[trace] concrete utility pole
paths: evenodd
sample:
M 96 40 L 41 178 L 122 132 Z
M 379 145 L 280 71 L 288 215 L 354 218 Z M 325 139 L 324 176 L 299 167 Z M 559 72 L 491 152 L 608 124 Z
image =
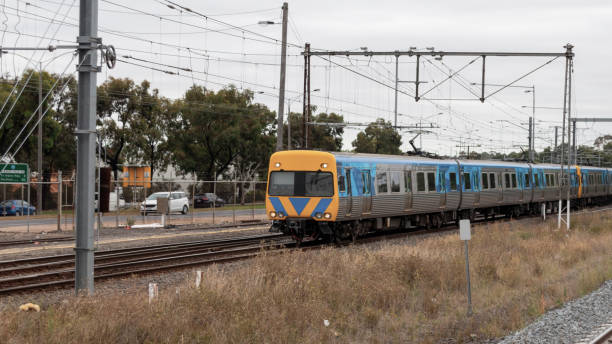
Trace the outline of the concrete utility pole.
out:
M 555 131 L 555 140 L 554 142 L 555 144 L 553 152 L 551 152 L 551 157 L 554 151 L 555 153 L 558 145 L 558 129 L 561 127 L 557 126 L 556 126 L 554 127 Z
M 395 55 L 395 88 L 394 109 L 394 128 L 398 129 L 397 128 L 397 124 L 398 108 L 398 88 L 399 78 L 398 74 L 399 68 L 399 55 Z
M 39 72 L 39 87 L 38 98 L 39 102 L 38 115 L 38 144 L 37 167 L 39 175 L 38 178 L 39 183 L 37 190 L 37 203 L 38 211 L 42 214 L 43 206 L 42 204 L 43 196 L 42 192 L 43 188 L 42 180 L 43 176 L 42 151 L 42 138 L 43 134 L 42 119 L 42 101 L 43 97 L 42 92 L 42 63 L 40 63 Z
M 308 106 L 307 99 L 307 95 L 309 82 L 308 80 L 309 76 L 309 72 L 310 44 L 306 42 L 305 46 L 304 63 L 304 83 L 303 102 L 302 121 L 303 119 L 302 128 L 302 149 L 307 149 L 307 125 L 308 117 L 307 119 L 308 112 L 307 108 Z
M 572 151 L 573 157 L 572 162 L 573 160 L 573 165 L 576 165 L 577 163 L 577 156 L 576 137 L 576 120 L 572 121 Z
M 533 118 L 531 117 L 530 116 L 528 125 L 529 125 L 528 139 L 529 145 L 529 161 L 532 162 L 534 161 L 534 156 L 533 137 Z
M 77 189 L 76 204 L 76 255 L 75 290 L 77 294 L 83 293 L 94 294 L 94 251 L 93 247 L 94 239 L 94 205 L 95 167 L 96 104 L 97 54 L 97 47 L 101 40 L 97 37 L 98 31 L 98 0 L 80 0 L 79 14 L 79 35 L 77 39 L 79 47 L 78 88 L 78 114 L 76 134 L 78 139 L 77 152 L 77 172 L 76 185 Z
M 532 120 L 531 133 L 532 131 L 531 140 L 531 144 L 532 152 L 531 160 L 533 163 L 533 155 L 535 152 L 535 128 L 536 124 L 535 109 L 536 109 L 535 102 L 535 85 L 533 85 L 531 90 L 532 96 Z
M 277 132 L 277 136 L 276 151 L 281 151 L 283 148 L 283 127 L 284 123 L 283 118 L 284 111 L 285 91 L 286 63 L 287 37 L 288 8 L 288 3 L 284 1 L 282 8 L 283 13 L 282 30 L 281 60 L 280 78 L 279 93 L 279 100 L 277 120 L 278 124 Z

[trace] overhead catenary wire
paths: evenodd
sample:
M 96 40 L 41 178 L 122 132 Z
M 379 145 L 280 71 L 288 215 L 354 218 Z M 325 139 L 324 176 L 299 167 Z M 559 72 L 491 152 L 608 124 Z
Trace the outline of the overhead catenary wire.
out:
M 19 92 L 12 105 L 0 124 L 0 130 L 6 121 L 9 117 L 26 85 L 29 81 L 33 75 L 34 71 L 33 68 L 28 76 L 27 80 L 24 84 L 24 86 Z M 0 109 L 0 114 L 1 114 L 14 92 L 18 84 L 15 84 L 13 88 L 7 97 L 5 101 Z M 68 16 L 69 10 L 67 10 L 64 15 L 63 19 L 57 27 L 51 39 L 56 36 L 59 31 L 59 29 L 63 24 Z M 29 67 L 32 60 L 37 53 L 37 51 L 33 51 L 31 55 L 26 64 L 24 68 L 25 70 Z M 49 31 L 52 25 L 49 25 L 46 30 L 43 34 L 38 44 L 39 46 L 45 38 L 43 38 Z M 63 6 L 62 4 L 57 10 L 53 18 L 54 19 L 59 13 Z M 73 4 L 77 0 L 73 0 Z
M 49 96 L 57 85 L 68 69 L 72 64 L 77 55 L 75 54 L 64 70 L 61 75 L 54 83 L 49 91 L 44 97 L 42 101 L 38 105 L 19 132 L 15 137 L 5 152 L 0 160 L 4 160 L 10 153 L 10 152 L 13 147 L 30 123 L 35 116 L 33 114 L 37 112 L 39 108 L 41 108 L 44 102 Z M 51 107 L 51 103 L 45 111 L 43 115 L 37 120 L 32 128 L 26 137 L 25 137 L 23 142 L 19 145 L 19 149 L 11 155 L 15 156 L 23 145 L 25 141 L 29 138 L 34 129 Z M 62 87 L 61 91 L 63 91 L 69 82 L 71 78 L 68 78 Z M 85 59 L 82 60 L 77 67 L 77 69 L 84 63 Z M 7 166 L 6 164 L 0 172 L 4 170 Z M 75 73 L 72 71 L 71 75 Z

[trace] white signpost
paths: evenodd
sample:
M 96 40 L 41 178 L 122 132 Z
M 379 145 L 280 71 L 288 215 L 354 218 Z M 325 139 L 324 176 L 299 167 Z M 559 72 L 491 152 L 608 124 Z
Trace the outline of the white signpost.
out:
M 460 239 L 464 241 L 465 247 L 466 272 L 467 283 L 468 299 L 468 315 L 472 315 L 471 290 L 469 267 L 468 240 L 471 240 L 471 231 L 470 220 L 466 219 L 460 221 Z

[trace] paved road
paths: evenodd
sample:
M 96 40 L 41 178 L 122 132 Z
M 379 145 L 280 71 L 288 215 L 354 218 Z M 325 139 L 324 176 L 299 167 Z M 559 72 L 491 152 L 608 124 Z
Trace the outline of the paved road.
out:
M 21 217 L 12 217 L 8 218 L 0 217 L 0 228 L 5 228 L 15 226 L 24 226 L 27 222 L 27 216 Z M 50 218 L 29 218 L 30 225 L 52 225 L 57 223 L 57 217 L 52 217 Z M 119 219 L 119 223 L 125 224 L 128 217 L 132 218 L 138 223 L 142 223 L 143 216 L 134 214 L 126 215 L 120 214 Z M 197 219 L 210 218 L 212 221 L 213 211 L 196 211 L 193 217 Z M 191 219 L 192 213 L 184 214 L 171 214 L 170 217 L 171 217 L 170 221 L 175 220 L 183 220 L 187 221 Z M 233 217 L 233 210 L 227 210 L 215 209 L 215 217 Z M 253 215 L 253 210 L 249 209 L 239 209 L 234 211 L 237 217 L 243 217 Z M 147 222 L 161 222 L 161 215 L 150 214 L 146 216 Z M 114 222 L 116 217 L 115 214 L 109 214 L 102 217 L 103 222 Z M 62 225 L 65 223 L 72 225 L 72 215 L 62 217 Z M 255 216 L 265 214 L 265 208 L 254 209 Z

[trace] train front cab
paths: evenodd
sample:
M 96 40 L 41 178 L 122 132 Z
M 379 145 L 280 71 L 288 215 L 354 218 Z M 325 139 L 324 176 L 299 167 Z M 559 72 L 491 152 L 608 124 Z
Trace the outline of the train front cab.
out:
M 319 234 L 331 236 L 333 232 L 331 226 L 336 219 L 338 211 L 338 191 L 335 155 L 326 152 L 293 150 L 274 153 L 270 159 L 266 200 L 266 213 L 269 219 L 273 221 L 271 231 L 289 234 L 299 241 L 305 238 L 316 239 Z

